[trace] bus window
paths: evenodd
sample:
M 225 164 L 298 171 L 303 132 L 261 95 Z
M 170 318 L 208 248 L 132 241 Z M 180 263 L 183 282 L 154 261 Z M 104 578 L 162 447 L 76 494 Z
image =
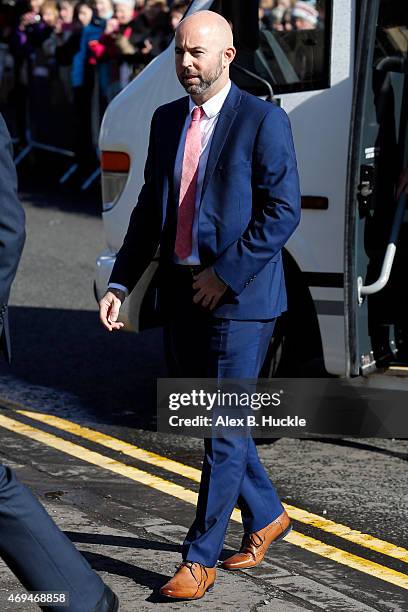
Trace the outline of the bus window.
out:
M 376 36 L 374 54 L 374 64 L 378 69 L 399 72 L 404 72 L 408 49 L 408 8 L 406 4 L 399 4 L 391 0 L 381 2 L 380 7 Z
M 231 24 L 234 34 L 234 43 L 237 49 L 237 56 L 231 68 L 231 76 L 238 86 L 256 95 L 266 95 L 269 83 L 275 94 L 321 89 L 329 87 L 331 4 L 331 0 L 320 0 L 304 2 L 296 2 L 292 0 L 281 0 L 277 3 L 266 0 L 249 0 L 243 3 L 232 0 L 216 0 L 210 9 L 222 14 Z

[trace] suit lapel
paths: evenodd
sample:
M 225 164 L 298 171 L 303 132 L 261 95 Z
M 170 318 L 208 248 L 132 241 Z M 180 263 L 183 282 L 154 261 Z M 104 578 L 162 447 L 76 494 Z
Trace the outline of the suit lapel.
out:
M 241 90 L 232 82 L 230 91 L 223 105 L 215 128 L 210 147 L 203 184 L 201 195 L 201 201 L 215 168 L 233 122 L 236 116 L 238 107 L 240 103 L 242 94 Z M 171 114 L 168 123 L 169 123 L 167 139 L 167 153 L 164 171 L 170 187 L 173 191 L 174 167 L 179 143 L 184 124 L 189 111 L 189 96 L 179 99 L 178 105 Z M 167 196 L 163 204 L 163 220 L 166 216 L 165 212 L 167 203 Z
M 232 82 L 230 91 L 223 105 L 216 125 L 214 131 L 210 147 L 203 183 L 201 195 L 202 200 L 217 163 L 222 150 L 234 120 L 237 114 L 237 108 L 241 100 L 241 90 Z
M 189 111 L 189 98 L 186 97 L 181 99 L 179 103 L 180 105 L 174 113 L 172 113 L 167 141 L 167 154 L 166 173 L 168 176 L 170 184 L 173 185 L 174 170 L 175 162 L 179 143 L 185 121 Z
M 174 192 L 174 168 L 179 142 L 189 108 L 189 99 L 186 97 L 179 100 L 175 112 L 172 112 L 170 117 L 165 118 L 167 127 L 166 142 L 166 148 L 163 153 L 162 178 L 162 229 L 166 221 L 169 210 L 169 201 L 174 202 L 173 194 Z

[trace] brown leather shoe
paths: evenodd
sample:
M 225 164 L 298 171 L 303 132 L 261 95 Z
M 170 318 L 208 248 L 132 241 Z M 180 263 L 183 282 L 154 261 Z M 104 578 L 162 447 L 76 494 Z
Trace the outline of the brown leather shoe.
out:
M 207 591 L 211 591 L 215 582 L 216 572 L 215 568 L 206 567 L 198 562 L 183 561 L 178 567 L 173 578 L 160 588 L 160 594 L 167 597 L 182 599 L 201 599 Z
M 227 559 L 222 563 L 221 568 L 232 570 L 244 569 L 256 566 L 262 561 L 269 546 L 272 542 L 277 541 L 285 537 L 292 530 L 292 525 L 286 510 L 282 514 L 264 528 L 256 532 L 243 535 L 240 551 Z

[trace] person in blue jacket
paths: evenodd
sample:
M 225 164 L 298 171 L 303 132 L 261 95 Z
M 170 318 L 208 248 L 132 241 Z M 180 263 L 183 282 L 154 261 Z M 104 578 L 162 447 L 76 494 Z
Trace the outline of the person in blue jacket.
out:
M 87 178 L 99 165 L 92 133 L 93 113 L 97 113 L 99 125 L 107 105 L 109 81 L 109 67 L 107 63 L 96 61 L 92 54 L 92 43 L 98 41 L 105 30 L 107 21 L 113 16 L 113 6 L 111 0 L 97 0 L 92 18 L 89 24 L 82 28 L 79 41 L 79 49 L 73 57 L 71 75 L 71 81 L 73 92 L 74 113 L 76 124 L 76 154 L 80 177 Z M 98 88 L 97 108 L 92 108 L 96 79 Z

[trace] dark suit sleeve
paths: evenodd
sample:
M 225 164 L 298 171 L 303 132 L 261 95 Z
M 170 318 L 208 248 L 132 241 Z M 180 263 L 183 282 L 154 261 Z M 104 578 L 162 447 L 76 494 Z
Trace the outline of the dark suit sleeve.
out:
M 0 114 L 0 349 L 4 350 L 9 359 L 10 353 L 8 337 L 7 314 L 6 306 L 8 301 L 12 282 L 15 276 L 25 240 L 25 214 L 17 195 L 17 181 L 15 167 L 13 161 L 11 140 L 5 122 Z
M 160 240 L 161 228 L 161 217 L 159 205 L 157 200 L 156 155 L 157 110 L 152 118 L 147 159 L 144 171 L 144 184 L 140 192 L 137 204 L 132 212 L 127 232 L 122 246 L 118 254 L 108 283 L 115 283 L 125 286 L 130 293 L 148 266 L 155 254 Z
M 281 250 L 300 222 L 301 199 L 296 158 L 289 119 L 284 110 L 272 104 L 261 124 L 257 135 L 253 159 L 253 210 L 251 220 L 241 237 L 230 245 L 216 260 L 214 266 L 215 272 L 232 290 L 235 294 L 240 294 L 261 269 Z
M 0 114 L 0 304 L 7 304 L 13 279 L 15 275 L 25 241 L 25 214 L 17 195 L 17 182 L 15 166 L 13 162 L 11 140 L 5 122 Z

